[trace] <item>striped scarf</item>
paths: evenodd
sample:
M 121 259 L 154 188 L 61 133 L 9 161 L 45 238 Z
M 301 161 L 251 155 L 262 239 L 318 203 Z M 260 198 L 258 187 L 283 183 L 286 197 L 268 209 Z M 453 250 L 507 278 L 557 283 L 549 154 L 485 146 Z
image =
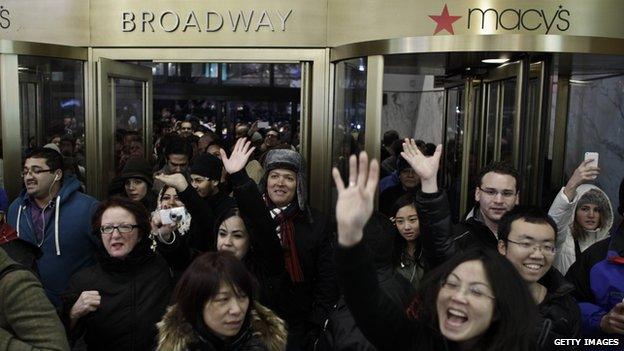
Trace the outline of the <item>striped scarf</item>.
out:
M 282 246 L 284 250 L 284 257 L 286 268 L 293 282 L 303 282 L 304 278 L 299 259 L 295 240 L 294 225 L 293 220 L 299 213 L 298 203 L 295 201 L 284 207 L 278 207 L 270 200 L 269 196 L 265 195 L 264 198 L 267 205 L 269 207 L 271 216 L 277 224 L 276 232 L 281 241 Z

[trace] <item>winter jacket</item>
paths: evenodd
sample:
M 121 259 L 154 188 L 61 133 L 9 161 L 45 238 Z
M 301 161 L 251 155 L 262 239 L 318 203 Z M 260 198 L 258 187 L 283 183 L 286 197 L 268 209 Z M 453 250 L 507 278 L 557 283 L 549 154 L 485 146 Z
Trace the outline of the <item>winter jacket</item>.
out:
M 600 321 L 613 307 L 624 299 L 624 221 L 619 227 L 612 230 L 611 237 L 598 242 L 585 250 L 567 272 L 566 279 L 576 287 L 573 294 L 579 305 L 581 312 L 582 330 L 585 337 L 605 337 L 609 334 L 604 333 L 600 327 Z
M 387 350 L 451 350 L 440 333 L 425 324 L 408 318 L 405 310 L 393 302 L 383 291 L 380 287 L 369 252 L 363 242 L 348 248 L 338 246 L 336 250 L 336 264 L 340 283 L 346 303 L 358 327 L 367 340 L 380 351 Z
M 446 192 L 442 191 L 435 193 L 424 193 L 420 191 L 416 193 L 416 207 L 418 212 L 424 256 L 429 268 L 435 268 L 457 253 L 472 247 L 484 247 L 496 250 L 498 243 L 497 238 L 487 226 L 474 216 L 468 218 L 457 225 L 453 225 Z M 474 213 L 479 214 L 479 210 L 475 208 Z
M 97 264 L 80 271 L 72 277 L 68 290 L 63 297 L 63 315 L 67 325 L 70 323 L 69 316 L 71 309 L 82 292 L 93 290 L 98 291 L 101 297 L 101 302 L 98 309 L 79 319 L 69 335 L 72 340 L 76 340 L 84 334 L 88 350 L 150 350 L 156 345 L 156 324 L 165 312 L 172 289 L 172 280 L 170 271 L 164 259 L 150 250 L 148 240 L 142 239 L 124 260 L 109 257 L 103 248 L 97 254 Z
M 16 229 L 21 239 L 39 246 L 44 254 L 37 261 L 39 274 L 47 295 L 55 306 L 60 305 L 60 295 L 67 287 L 68 282 L 71 276 L 82 268 L 93 264 L 92 257 L 96 247 L 95 237 L 91 235 L 91 218 L 97 206 L 97 200 L 80 192 L 80 182 L 73 176 L 65 176 L 59 193 L 54 199 L 54 213 L 45 226 L 43 243 L 38 245 L 27 201 L 31 201 L 24 188 L 20 194 L 11 204 L 8 213 L 8 223 Z
M 556 243 L 557 253 L 553 264 L 563 275 L 576 260 L 576 250 L 575 241 L 571 231 L 575 220 L 578 201 L 586 192 L 592 189 L 596 189 L 601 194 L 602 200 L 601 207 L 606 209 L 606 212 L 601 219 L 603 225 L 595 231 L 586 231 L 586 236 L 578 241 L 578 249 L 582 252 L 595 243 L 607 237 L 613 223 L 613 210 L 608 196 L 600 189 L 597 186 L 589 184 L 582 184 L 577 188 L 575 198 L 570 201 L 565 194 L 563 187 L 558 193 L 549 210 L 549 215 L 557 222 L 558 230 Z
M 377 350 L 366 338 L 358 328 L 352 314 L 346 304 L 344 297 L 341 297 L 325 323 L 323 332 L 315 349 L 317 351 L 343 350 L 344 351 L 375 351 Z M 406 309 L 413 296 L 414 292 L 409 282 L 390 268 L 377 269 L 377 277 L 380 287 L 395 305 L 404 310 Z
M 4 251 L 0 248 L 0 350 L 14 351 L 49 350 L 69 350 L 64 328 L 54 308 L 46 296 L 40 283 L 32 273 L 15 263 Z
M 175 306 L 169 307 L 162 320 L 157 324 L 158 330 L 158 345 L 157 350 L 168 351 L 180 351 L 209 350 L 219 351 L 223 350 L 234 351 L 281 351 L 285 349 L 287 335 L 284 323 L 270 310 L 256 302 L 250 304 L 250 322 L 246 321 L 240 331 L 232 340 L 225 343 L 213 335 L 199 337 L 198 333 Z
M 579 338 L 581 335 L 581 322 L 580 311 L 577 304 L 571 294 L 574 289 L 573 285 L 566 281 L 558 270 L 551 268 L 538 282 L 547 289 L 546 297 L 538 306 L 538 313 L 539 319 L 537 335 L 538 345 L 541 345 L 540 350 L 556 350 L 555 339 L 565 338 Z

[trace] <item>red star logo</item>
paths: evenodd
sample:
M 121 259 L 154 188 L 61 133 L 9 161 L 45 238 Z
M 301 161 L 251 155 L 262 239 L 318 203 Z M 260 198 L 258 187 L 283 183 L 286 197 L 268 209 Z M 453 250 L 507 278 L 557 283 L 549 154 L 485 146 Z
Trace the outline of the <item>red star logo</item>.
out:
M 450 16 L 448 10 L 446 3 L 443 9 L 441 15 L 429 15 L 430 18 L 436 22 L 436 27 L 433 35 L 435 35 L 441 31 L 445 30 L 451 34 L 454 34 L 453 23 L 461 18 L 463 16 Z

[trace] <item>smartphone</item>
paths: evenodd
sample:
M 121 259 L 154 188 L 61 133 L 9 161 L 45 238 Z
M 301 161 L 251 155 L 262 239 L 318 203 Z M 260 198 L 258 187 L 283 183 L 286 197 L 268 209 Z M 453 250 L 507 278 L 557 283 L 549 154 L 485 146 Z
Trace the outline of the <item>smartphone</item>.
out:
M 598 167 L 599 153 L 595 152 L 585 152 L 584 159 L 586 161 L 591 160 L 593 160 L 586 165 L 589 167 Z

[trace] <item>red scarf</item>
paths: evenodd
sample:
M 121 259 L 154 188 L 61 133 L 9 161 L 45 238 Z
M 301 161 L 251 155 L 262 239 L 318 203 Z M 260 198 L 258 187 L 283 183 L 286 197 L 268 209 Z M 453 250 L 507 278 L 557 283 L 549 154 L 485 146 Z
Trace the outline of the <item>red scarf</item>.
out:
M 275 221 L 279 227 L 279 231 L 281 238 L 281 243 L 284 250 L 284 257 L 286 268 L 293 282 L 304 282 L 304 276 L 300 264 L 295 239 L 295 233 L 293 220 L 299 213 L 298 205 L 296 201 L 291 202 L 286 208 L 282 209 L 277 208 L 272 202 L 268 196 L 265 196 L 266 203 L 271 211 Z
M 4 244 L 10 242 L 10 241 L 18 238 L 17 233 L 8 223 L 4 222 L 0 225 L 0 244 Z

